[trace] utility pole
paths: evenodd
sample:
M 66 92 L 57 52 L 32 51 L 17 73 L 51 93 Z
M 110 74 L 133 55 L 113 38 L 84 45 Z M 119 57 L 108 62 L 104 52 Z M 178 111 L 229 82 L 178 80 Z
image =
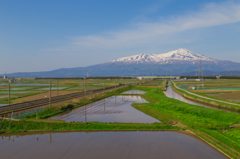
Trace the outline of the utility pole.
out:
M 85 124 L 87 122 L 86 109 L 86 104 L 85 107 Z
M 199 73 L 198 81 L 199 79 L 198 84 L 198 90 L 199 88 L 200 87 L 202 86 L 204 90 L 204 84 L 203 75 L 202 64 L 202 60 L 200 59 Z
M 57 81 L 57 97 L 58 95 L 58 79 Z
M 86 79 L 84 77 L 84 91 L 86 97 Z
M 105 92 L 105 78 L 104 80 L 104 94 Z
M 49 106 L 51 106 L 51 80 L 50 82 L 50 86 L 49 84 L 50 89 L 49 94 Z
M 9 93 L 8 91 L 9 97 L 9 106 L 11 104 L 10 93 L 10 83 L 9 85 Z
M 104 99 L 104 113 L 105 111 L 105 97 Z
M 84 93 L 84 78 L 83 76 L 82 85 L 82 90 Z

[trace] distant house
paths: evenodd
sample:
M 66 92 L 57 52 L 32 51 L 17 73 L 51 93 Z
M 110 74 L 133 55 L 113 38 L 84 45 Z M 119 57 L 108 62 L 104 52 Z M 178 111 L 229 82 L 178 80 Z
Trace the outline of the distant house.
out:
M 216 75 L 217 80 L 219 80 L 221 76 L 222 75 L 218 75 L 217 77 Z
M 7 75 L 4 75 L 3 79 L 8 79 Z

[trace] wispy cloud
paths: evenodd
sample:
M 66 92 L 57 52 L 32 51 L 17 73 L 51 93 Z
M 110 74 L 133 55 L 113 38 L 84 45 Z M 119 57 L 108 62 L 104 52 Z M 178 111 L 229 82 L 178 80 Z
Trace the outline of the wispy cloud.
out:
M 106 32 L 100 36 L 95 35 L 83 36 L 71 38 L 71 42 L 68 46 L 56 49 L 56 51 L 86 49 L 107 49 L 130 48 L 145 45 L 145 46 L 155 44 L 159 42 L 163 41 L 166 36 L 185 31 L 193 29 L 201 28 L 234 23 L 240 22 L 240 4 L 235 2 L 226 2 L 221 4 L 212 3 L 205 6 L 199 11 L 192 11 L 185 15 L 168 17 L 168 20 L 154 22 L 148 23 L 139 23 L 135 24 L 133 28 L 128 30 L 124 30 L 113 32 Z

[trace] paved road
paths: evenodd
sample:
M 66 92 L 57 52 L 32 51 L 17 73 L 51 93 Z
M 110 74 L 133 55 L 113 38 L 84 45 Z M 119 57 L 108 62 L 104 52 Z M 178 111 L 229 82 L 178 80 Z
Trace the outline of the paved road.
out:
M 240 106 L 239 104 L 232 103 L 224 101 L 219 100 L 206 97 L 199 95 L 196 94 L 188 91 L 180 88 L 173 82 L 174 86 L 179 89 L 186 92 L 187 93 L 198 97 L 210 100 L 219 102 L 228 104 L 233 105 Z

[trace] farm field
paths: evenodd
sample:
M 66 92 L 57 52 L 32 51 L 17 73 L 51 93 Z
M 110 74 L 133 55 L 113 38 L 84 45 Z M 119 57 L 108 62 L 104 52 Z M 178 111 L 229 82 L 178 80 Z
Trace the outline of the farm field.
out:
M 42 93 L 30 96 L 17 99 L 13 100 L 13 102 L 17 102 L 17 103 L 21 102 L 25 102 L 35 100 L 46 98 L 49 98 L 49 92 L 46 92 Z M 72 93 L 81 92 L 79 91 L 58 91 L 58 95 L 64 95 Z M 51 97 L 53 97 L 57 96 L 57 91 L 51 91 Z
M 204 81 L 204 89 L 200 87 L 199 91 L 197 88 L 198 82 L 199 81 L 174 81 L 176 82 L 178 86 L 180 86 L 185 89 L 194 93 L 205 96 L 220 99 L 227 100 L 236 102 L 240 102 L 240 80 L 230 79 L 222 79 L 218 80 L 210 80 Z M 191 88 L 195 86 L 196 90 L 192 90 Z
M 207 95 L 223 99 L 231 100 L 232 101 L 236 101 L 240 102 L 240 92 L 238 91 L 236 92 L 231 92 L 217 93 L 211 93 L 213 94 L 208 93 Z
M 208 80 L 204 81 L 204 85 L 205 87 L 216 88 L 239 88 L 240 90 L 240 80 L 232 79 L 222 79 L 218 80 Z M 182 85 L 183 85 L 183 87 L 193 86 L 197 86 L 198 85 L 198 81 L 176 81 L 179 86 Z
M 239 158 L 239 152 L 240 148 L 239 141 L 239 127 L 235 126 L 235 125 L 239 124 L 239 114 L 228 112 L 221 110 L 211 109 L 190 104 L 171 98 L 166 97 L 161 88 L 156 88 L 132 86 L 121 88 L 120 93 L 127 91 L 128 89 L 133 90 L 140 90 L 146 92 L 145 94 L 140 94 L 138 95 L 150 103 L 133 103 L 132 106 L 137 109 L 163 122 L 160 123 L 153 123 L 149 124 L 139 123 L 117 123 L 91 122 L 87 122 L 85 115 L 85 122 L 65 122 L 58 120 L 53 120 L 50 124 L 48 119 L 46 122 L 25 121 L 13 122 L 11 126 L 8 122 L 9 121 L 3 122 L 1 126 L 3 130 L 19 131 L 26 130 L 47 130 L 49 131 L 60 130 L 112 130 L 116 131 L 123 130 L 176 130 L 180 129 L 189 132 L 189 131 L 201 138 L 210 143 L 215 147 L 229 155 L 233 158 Z M 44 119 L 60 113 L 73 111 L 71 113 L 76 113 L 78 108 L 85 110 L 84 113 L 91 113 L 92 107 L 95 105 L 89 104 L 95 101 L 91 98 L 101 99 L 99 102 L 105 104 L 100 108 L 105 111 L 108 110 L 107 107 L 108 100 L 102 99 L 113 95 L 118 95 L 113 92 L 108 92 L 104 94 L 101 94 L 103 98 L 97 96 L 75 100 L 67 103 L 45 108 L 45 110 L 37 114 L 41 121 L 45 121 Z M 36 118 L 36 113 L 26 116 L 23 118 L 35 120 Z M 115 104 L 121 104 L 113 97 L 112 97 Z M 85 105 L 89 103 L 88 107 Z
M 4 104 L 8 103 L 8 93 L 9 95 L 8 88 L 8 84 L 10 84 L 10 93 L 11 103 L 30 101 L 47 97 L 49 96 L 49 92 L 50 88 L 49 89 L 50 82 L 51 80 L 51 84 L 52 96 L 56 96 L 57 94 L 57 90 L 59 91 L 59 95 L 63 95 L 77 92 L 86 90 L 91 90 L 112 86 L 122 84 L 136 83 L 136 82 L 140 81 L 134 78 L 124 79 L 112 79 L 105 77 L 105 79 L 86 79 L 85 81 L 82 79 L 58 79 L 60 80 L 54 79 L 17 79 L 16 82 L 9 83 L 9 81 L 7 80 L 1 79 L 0 82 L 0 103 Z
M 162 83 L 164 80 L 150 80 L 152 81 L 148 81 L 145 83 L 141 84 L 141 86 L 145 86 L 150 87 L 148 86 L 153 87 L 159 87 Z

